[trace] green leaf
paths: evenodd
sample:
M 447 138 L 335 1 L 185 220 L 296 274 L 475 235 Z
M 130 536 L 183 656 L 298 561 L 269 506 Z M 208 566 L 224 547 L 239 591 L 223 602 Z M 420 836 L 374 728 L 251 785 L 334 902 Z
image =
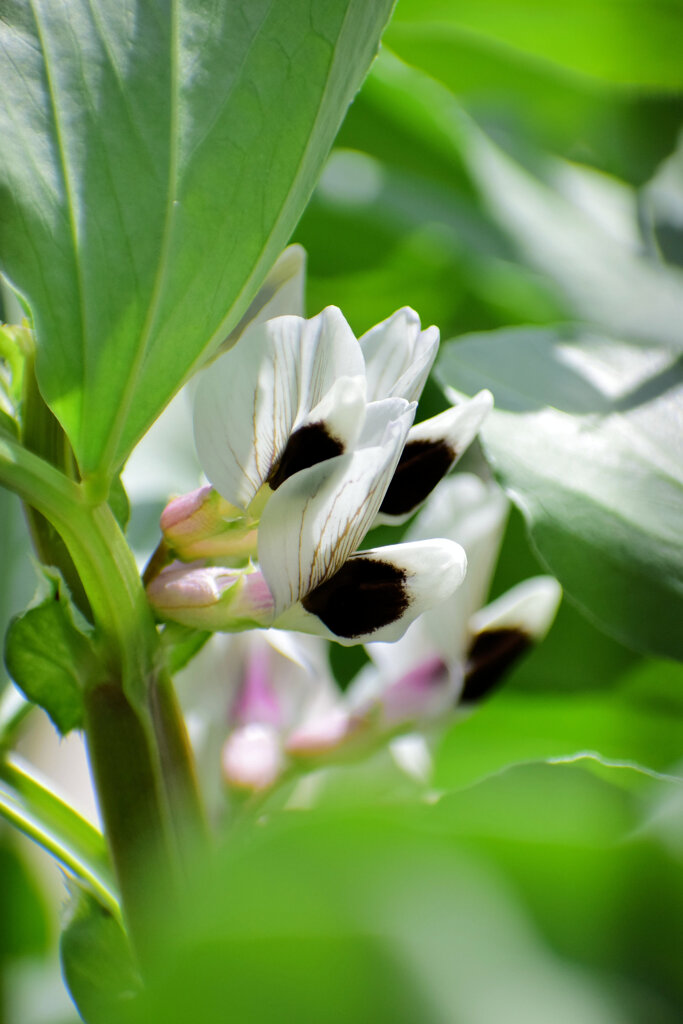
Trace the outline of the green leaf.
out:
M 646 257 L 639 232 L 636 194 L 620 182 L 585 168 L 538 156 L 533 173 L 505 153 L 472 124 L 467 124 L 452 108 L 450 117 L 465 132 L 464 156 L 491 216 L 516 244 L 523 259 L 557 285 L 576 318 L 618 335 L 682 350 L 680 324 L 683 319 L 683 272 Z
M 541 65 L 548 62 L 609 82 L 660 90 L 678 90 L 683 84 L 683 69 L 680 59 L 680 29 L 683 6 L 679 0 L 581 0 L 559 7 L 541 0 L 491 0 L 484 4 L 469 0 L 454 4 L 449 0 L 402 0 L 388 40 L 417 36 L 436 39 L 451 36 L 480 39 L 492 49 L 513 49 L 532 57 Z
M 221 342 L 237 322 L 295 226 L 346 109 L 374 56 L 392 1 L 338 0 L 247 0 L 223 5 L 194 0 L 140 4 L 127 0 L 76 0 L 68 6 L 7 0 L 0 30 L 0 78 L 2 82 L 0 184 L 2 189 L 0 263 L 9 280 L 29 300 L 36 330 L 37 372 L 43 394 L 68 434 L 83 474 L 109 478 L 194 366 Z
M 485 386 L 492 389 L 497 406 L 480 433 L 486 450 L 504 486 L 527 519 L 534 544 L 544 562 L 583 611 L 629 647 L 670 657 L 683 657 L 683 549 L 680 532 L 683 521 L 683 459 L 679 418 L 683 394 L 683 363 L 666 350 L 590 336 L 567 342 L 559 332 L 522 329 L 470 336 L 447 347 L 438 366 L 441 380 L 470 395 Z
M 49 928 L 47 908 L 42 894 L 26 865 L 25 858 L 20 855 L 19 843 L 7 841 L 14 838 L 10 835 L 5 835 L 0 843 L 0 919 L 4 923 L 0 933 L 0 966 L 5 958 L 17 956 L 39 956 L 47 951 L 49 940 Z
M 517 769 L 431 805 L 360 809 L 354 803 L 338 814 L 328 808 L 267 816 L 256 826 L 234 829 L 213 860 L 192 873 L 185 903 L 157 931 L 158 950 L 148 977 L 148 987 L 130 1020 L 174 1024 L 197 1018 L 205 1024 L 224 1022 L 228 1005 L 231 1017 L 257 1024 L 277 1019 L 307 1022 L 397 1022 L 492 1021 L 511 1019 L 602 1024 L 623 1019 L 607 1011 L 597 978 L 582 975 L 551 953 L 533 926 L 533 908 L 523 906 L 501 868 L 510 847 L 548 873 L 561 893 L 556 865 L 596 850 L 608 870 L 614 845 L 622 843 L 637 821 L 637 798 L 620 784 L 622 772 L 614 769 L 609 779 L 598 778 L 582 766 L 533 765 Z M 583 925 L 589 929 L 593 908 L 583 904 Z
M 443 739 L 438 751 L 434 784 L 439 789 L 454 789 L 464 787 L 518 763 L 594 758 L 608 765 L 621 765 L 646 778 L 658 774 L 666 776 L 678 774 L 675 766 L 683 760 L 682 714 L 675 715 L 666 707 L 657 708 L 643 701 L 630 701 L 621 693 L 558 695 L 550 693 L 546 696 L 522 694 L 499 694 L 465 720 L 454 724 Z
M 541 62 L 513 49 L 494 45 L 485 37 L 447 29 L 440 22 L 409 25 L 400 22 L 401 7 L 386 36 L 392 48 L 402 59 L 444 83 L 476 121 L 493 133 L 516 137 L 517 142 L 529 140 L 557 155 L 592 165 L 638 185 L 649 179 L 659 162 L 674 148 L 683 112 L 683 98 L 673 94 L 646 94 L 593 80 L 546 62 Z
M 133 960 L 126 935 L 119 921 L 78 884 L 72 882 L 70 903 L 67 909 L 67 920 L 60 938 L 60 957 L 64 977 L 70 993 L 84 1020 L 91 1024 L 113 1021 L 121 1007 L 132 1000 L 140 989 L 141 981 Z
M 63 584 L 52 578 L 48 596 L 38 604 L 15 618 L 10 625 L 5 642 L 5 663 L 9 674 L 28 699 L 44 708 L 63 735 L 83 724 L 83 692 L 95 664 L 94 653 L 89 639 L 82 629 L 77 612 L 72 605 Z
M 113 914 L 118 915 L 118 898 L 103 836 L 43 784 L 32 769 L 18 757 L 13 755 L 0 762 L 0 815 L 53 856 L 68 872 L 81 880 Z

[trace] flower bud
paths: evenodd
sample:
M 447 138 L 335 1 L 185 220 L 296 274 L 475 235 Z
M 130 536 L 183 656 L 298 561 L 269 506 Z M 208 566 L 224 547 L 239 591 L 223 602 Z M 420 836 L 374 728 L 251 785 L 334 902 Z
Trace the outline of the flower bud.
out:
M 147 594 L 150 602 L 161 618 L 177 622 L 197 629 L 229 632 L 252 628 L 267 627 L 272 622 L 274 608 L 272 595 L 262 574 L 254 568 L 234 569 L 221 566 L 205 566 L 200 563 L 188 566 L 176 561 L 166 568 L 147 585 Z
M 224 558 L 247 559 L 256 554 L 256 521 L 228 502 L 209 484 L 192 492 L 174 499 L 165 508 L 161 517 L 161 527 L 167 546 L 178 559 L 187 562 L 202 558 Z
M 253 792 L 259 792 L 267 789 L 277 780 L 284 766 L 284 757 L 279 733 L 272 725 L 254 722 L 235 730 L 229 736 L 224 744 L 221 757 L 224 781 L 233 788 Z

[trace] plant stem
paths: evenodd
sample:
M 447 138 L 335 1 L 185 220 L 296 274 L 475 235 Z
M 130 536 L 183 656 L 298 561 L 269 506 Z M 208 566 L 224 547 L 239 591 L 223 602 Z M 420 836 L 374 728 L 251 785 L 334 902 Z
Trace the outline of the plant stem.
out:
M 158 635 L 132 554 L 108 505 L 90 505 L 81 486 L 13 440 L 2 436 L 0 440 L 0 483 L 5 483 L 52 524 L 66 545 L 92 610 L 100 659 L 100 675 L 85 694 L 86 737 L 105 830 L 119 882 L 125 918 L 142 964 L 146 961 L 152 940 L 149 900 L 150 878 L 154 878 L 154 890 L 171 899 L 178 893 L 181 878 L 194 861 L 195 848 L 205 839 L 203 816 L 184 724 L 176 704 L 170 681 L 162 672 Z
M 120 884 L 122 901 L 132 942 L 143 970 L 153 942 L 152 899 L 174 900 L 179 890 L 180 870 L 163 797 L 160 791 L 155 753 L 147 731 L 120 686 L 115 681 L 94 686 L 85 696 L 86 730 L 89 752 L 107 837 Z

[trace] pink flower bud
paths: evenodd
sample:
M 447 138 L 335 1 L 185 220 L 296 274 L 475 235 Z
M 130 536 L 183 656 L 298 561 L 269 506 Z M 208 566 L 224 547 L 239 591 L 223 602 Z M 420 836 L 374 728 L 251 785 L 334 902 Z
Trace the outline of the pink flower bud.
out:
M 232 569 L 220 566 L 205 566 L 198 562 L 188 566 L 176 561 L 166 568 L 147 585 L 147 594 L 150 602 L 161 618 L 177 622 L 197 629 L 231 631 L 268 626 L 272 621 L 274 609 L 272 594 L 262 574 L 256 569 Z
M 228 502 L 209 484 L 172 500 L 163 511 L 161 517 L 161 528 L 167 545 L 180 560 L 190 561 L 202 558 L 247 558 L 256 554 L 256 531 L 257 521 Z
M 224 779 L 229 786 L 237 789 L 257 792 L 267 789 L 276 781 L 284 766 L 284 760 L 279 733 L 273 726 L 261 723 L 251 723 L 232 732 L 224 744 L 222 752 L 222 766 Z

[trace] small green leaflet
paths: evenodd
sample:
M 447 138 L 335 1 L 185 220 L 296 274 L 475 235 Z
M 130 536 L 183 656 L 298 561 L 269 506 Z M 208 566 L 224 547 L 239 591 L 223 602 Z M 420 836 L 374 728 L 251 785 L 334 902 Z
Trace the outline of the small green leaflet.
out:
M 116 1009 L 129 1003 L 141 987 L 141 980 L 135 966 L 126 935 L 119 921 L 106 909 L 77 881 L 73 880 L 67 882 L 72 895 L 67 909 L 68 919 L 60 938 L 60 955 L 64 977 L 72 997 L 84 1019 L 91 1024 L 113 1021 Z
M 62 735 L 81 726 L 83 718 L 83 704 L 82 693 L 94 663 L 93 649 L 87 635 L 77 623 L 82 621 L 71 604 L 65 587 L 57 577 L 49 576 L 49 594 L 38 604 L 15 618 L 10 625 L 5 642 L 5 663 L 10 676 L 29 700 L 44 708 Z

